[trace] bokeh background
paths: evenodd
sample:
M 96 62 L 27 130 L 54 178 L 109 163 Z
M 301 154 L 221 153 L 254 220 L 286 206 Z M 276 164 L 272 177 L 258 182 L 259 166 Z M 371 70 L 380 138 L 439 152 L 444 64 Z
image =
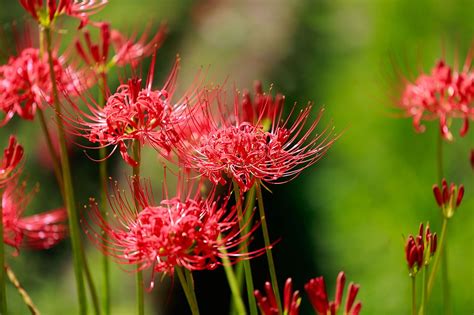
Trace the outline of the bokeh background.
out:
M 291 183 L 273 187 L 265 195 L 272 239 L 280 240 L 274 252 L 281 285 L 287 277 L 293 277 L 296 287 L 303 291 L 303 284 L 312 277 L 324 275 L 329 291 L 333 292 L 337 272 L 344 269 L 349 280 L 361 284 L 359 298 L 363 303 L 363 314 L 408 314 L 410 307 L 410 281 L 404 259 L 403 236 L 417 231 L 419 223 L 429 221 L 434 231 L 440 231 L 439 212 L 431 192 L 431 186 L 437 181 L 435 157 L 438 128 L 436 123 L 427 123 L 427 132 L 415 134 L 410 119 L 398 118 L 393 103 L 397 94 L 395 72 L 400 71 L 410 78 L 420 70 L 429 71 L 439 57 L 445 56 L 449 63 L 463 63 L 474 38 L 474 2 L 469 0 L 444 1 L 432 0 L 345 1 L 341 0 L 263 0 L 231 1 L 111 0 L 109 5 L 94 20 L 111 20 L 113 27 L 129 33 L 143 29 L 146 23 L 158 24 L 167 20 L 169 34 L 158 55 L 157 73 L 160 81 L 169 70 L 176 54 L 182 57 L 181 88 L 189 83 L 200 68 L 209 68 L 208 81 L 217 83 L 226 80 L 240 88 L 252 87 L 254 79 L 262 80 L 266 89 L 285 94 L 288 107 L 297 102 L 301 107 L 309 101 L 326 108 L 323 124 L 333 123 L 342 136 L 322 160 Z M 468 135 L 444 146 L 444 172 L 449 181 L 464 183 L 466 190 L 465 201 L 449 225 L 448 261 L 450 272 L 452 314 L 472 314 L 474 310 L 474 174 L 468 163 L 469 150 L 474 148 L 474 133 L 471 129 Z M 68 241 L 43 253 L 23 250 L 18 257 L 7 257 L 9 263 L 44 314 L 74 314 L 76 297 Z M 0 145 L 5 146 L 8 133 L 16 133 L 27 149 L 26 174 L 31 187 L 37 181 L 41 188 L 28 208 L 30 212 L 57 207 L 60 199 L 48 162 L 40 157 L 47 154 L 37 121 L 27 123 L 15 120 L 0 130 Z M 226 314 L 229 294 L 223 270 L 196 273 L 197 294 L 203 314 Z M 185 314 L 189 312 L 178 282 L 174 283 L 165 278 L 147 298 L 149 314 Z M 79 205 L 85 204 L 88 197 L 98 195 L 97 166 L 74 147 L 73 169 Z M 134 314 L 134 276 L 114 267 L 113 290 L 113 314 Z M 17 1 L 0 0 L 0 23 L 8 26 L 13 20 L 20 24 L 26 17 Z M 265 271 L 265 256 L 251 262 L 256 274 L 256 287 L 261 288 L 268 277 Z M 8 299 L 13 314 L 27 314 L 27 310 L 10 285 Z M 160 167 L 155 154 L 148 153 L 146 162 L 147 174 L 158 177 Z M 435 289 L 429 314 L 442 314 L 441 293 Z M 113 158 L 110 163 L 110 172 L 119 178 L 126 172 L 120 159 Z M 92 268 L 99 284 L 99 254 L 92 248 L 88 248 Z M 309 303 L 303 294 L 302 314 L 312 314 Z M 461 123 L 454 121 L 452 130 L 456 133 Z M 65 47 L 69 36 L 65 35 L 62 42 Z

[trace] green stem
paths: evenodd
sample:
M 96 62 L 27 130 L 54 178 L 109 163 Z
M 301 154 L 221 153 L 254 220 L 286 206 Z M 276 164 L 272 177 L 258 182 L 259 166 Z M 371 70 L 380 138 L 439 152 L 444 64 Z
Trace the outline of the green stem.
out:
M 428 302 L 432 291 L 437 271 L 439 266 L 440 260 L 440 258 L 443 254 L 445 242 L 447 231 L 447 226 L 448 220 L 447 218 L 443 218 L 442 228 L 440 238 L 438 253 L 435 257 L 432 270 L 429 277 L 428 282 L 428 286 L 427 290 L 426 301 Z
M 85 288 L 83 278 L 83 264 L 81 252 L 81 244 L 80 231 L 78 223 L 78 217 L 74 197 L 74 193 L 71 174 L 68 154 L 66 144 L 64 127 L 62 123 L 62 113 L 58 92 L 54 68 L 52 47 L 51 28 L 42 28 L 45 34 L 50 75 L 52 86 L 53 99 L 55 110 L 58 135 L 60 146 L 60 158 L 61 162 L 64 188 L 64 196 L 69 219 L 69 226 L 72 244 L 76 284 L 79 304 L 79 313 L 82 315 L 87 314 L 87 310 Z
M 415 276 L 411 276 L 412 280 L 412 315 L 416 315 L 416 278 Z
M 242 315 L 247 315 L 245 308 L 241 295 L 241 291 L 235 274 L 229 259 L 227 251 L 225 248 L 221 248 L 220 251 L 222 254 L 221 258 L 227 279 L 232 295 L 235 307 L 237 314 Z
M 53 145 L 51 135 L 48 128 L 44 115 L 43 110 L 39 110 L 38 115 L 40 120 L 40 124 L 44 134 L 51 159 L 52 159 L 54 172 L 60 189 L 63 200 L 64 198 L 64 187 L 62 178 L 61 169 L 60 163 Z
M 247 292 L 248 299 L 250 311 L 250 315 L 257 315 L 257 307 L 256 300 L 254 294 L 254 287 L 250 262 L 247 258 L 241 261 L 243 265 L 245 276 Z M 238 217 L 239 221 L 239 225 L 240 229 L 244 235 L 246 227 L 250 227 L 248 223 L 245 219 L 243 215 L 241 195 L 239 186 L 237 182 L 233 179 L 233 187 L 235 196 L 237 212 Z M 248 249 L 247 245 L 244 241 L 241 246 L 243 253 L 248 253 Z M 250 209 L 246 209 L 246 214 L 251 213 Z M 243 287 L 239 283 L 239 288 Z
M 94 310 L 95 315 L 100 315 L 100 306 L 96 288 L 95 287 L 93 280 L 88 263 L 86 259 L 85 250 L 83 244 L 81 244 L 81 251 L 83 260 L 84 272 L 85 278 L 88 285 L 91 297 Z
M 137 312 L 138 315 L 144 315 L 144 292 L 143 273 L 140 269 L 140 265 L 137 265 L 136 280 L 136 290 Z M 137 162 L 137 166 L 133 166 L 133 180 L 132 180 L 134 188 L 134 193 L 136 193 L 136 190 L 139 189 L 140 164 L 141 162 L 141 148 L 139 140 L 133 140 L 133 148 L 132 146 L 134 160 Z M 139 202 L 135 197 L 134 199 L 135 205 L 137 212 L 141 211 Z
M 108 205 L 107 196 L 107 163 L 106 159 L 107 153 L 107 149 L 103 146 L 99 151 L 99 157 L 100 161 L 99 166 L 99 178 L 101 186 L 100 203 L 101 215 L 103 220 L 107 221 L 107 209 Z M 102 255 L 102 270 L 103 278 L 102 276 L 103 283 L 102 287 L 103 291 L 102 298 L 103 296 L 103 311 L 104 315 L 110 315 L 110 274 L 109 259 L 108 255 Z M 100 107 L 104 107 L 106 95 L 105 96 L 106 79 L 106 75 L 105 73 L 100 76 L 99 83 L 99 92 L 98 103 Z M 104 233 L 103 240 L 104 246 L 107 242 L 107 233 Z
M 450 289 L 448 272 L 447 261 L 447 245 L 445 244 L 442 253 L 440 250 L 441 258 L 442 287 L 444 310 L 444 314 L 451 314 L 450 297 Z M 444 177 L 443 167 L 443 163 L 444 159 L 443 156 L 443 138 L 440 133 L 437 138 L 437 167 L 438 181 L 440 184 Z
M 193 276 L 191 271 L 185 268 L 183 268 L 188 285 L 189 291 L 194 302 L 195 308 L 196 306 L 197 313 L 199 313 L 198 303 L 195 291 L 194 281 Z
M 264 240 L 268 263 L 271 281 L 274 294 L 277 302 L 278 308 L 281 313 L 282 310 L 281 301 L 279 292 L 277 279 L 273 257 L 272 252 L 272 245 L 271 245 L 265 213 L 261 188 L 261 184 L 258 179 L 256 182 L 256 191 L 259 211 Z
M 190 288 L 185 276 L 182 271 L 180 267 L 175 267 L 175 269 L 181 284 L 186 297 L 192 313 L 194 315 L 199 315 L 199 309 L 197 303 L 196 299 L 195 301 L 194 289 Z
M 30 296 L 26 290 L 23 287 L 16 276 L 12 269 L 6 265 L 5 266 L 5 270 L 8 277 L 13 286 L 15 287 L 22 298 L 23 301 L 29 310 L 32 315 L 39 315 L 40 313 L 38 309 L 32 300 Z M 2 314 L 4 314 L 3 311 Z
M 7 307 L 6 290 L 5 268 L 0 268 L 0 314 L 7 314 Z M 3 220 L 0 220 L 0 266 L 5 266 L 5 256 L 4 241 Z M 3 218 L 3 208 L 1 204 L 0 205 L 0 218 Z
M 427 279 L 428 269 L 429 265 L 426 264 L 423 269 L 422 282 L 422 293 L 420 309 L 418 313 L 420 315 L 424 315 L 427 307 L 426 299 L 427 293 L 427 287 L 428 281 L 427 283 L 428 277 Z
M 252 226 L 253 219 L 252 218 L 252 213 L 254 208 L 255 198 L 255 186 L 254 184 L 247 193 L 246 198 L 246 202 L 245 207 L 246 211 L 244 214 L 244 222 L 247 222 L 242 233 L 246 235 L 249 233 Z M 242 291 L 244 278 L 244 272 L 243 263 L 239 262 L 236 266 L 236 271 L 235 271 L 238 284 L 240 292 Z M 230 311 L 230 315 L 238 315 L 234 299 L 231 300 Z

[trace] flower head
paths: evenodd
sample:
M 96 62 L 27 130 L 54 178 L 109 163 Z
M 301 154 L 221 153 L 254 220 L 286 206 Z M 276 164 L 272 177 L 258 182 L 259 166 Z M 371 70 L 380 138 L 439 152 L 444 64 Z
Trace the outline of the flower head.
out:
M 420 224 L 419 233 L 416 237 L 409 235 L 405 247 L 405 255 L 410 273 L 410 276 L 414 277 L 417 273 L 423 266 L 428 265 L 432 257 L 435 253 L 437 249 L 437 237 L 436 233 L 431 233 L 429 226 L 428 224 L 426 228 L 426 232 L 423 228 L 423 224 Z
M 45 1 L 41 0 L 19 0 L 20 3 L 29 14 L 40 24 L 48 28 L 55 20 L 57 16 L 64 15 L 62 14 L 81 19 L 81 27 L 87 24 L 88 20 L 88 16 L 96 13 L 102 9 L 107 4 L 108 0 L 49 0 Z
M 101 147 L 111 146 L 115 149 L 119 148 L 121 155 L 128 164 L 134 166 L 138 163 L 131 158 L 128 152 L 128 145 L 131 140 L 136 140 L 143 144 L 147 143 L 160 150 L 163 154 L 167 154 L 171 149 L 170 133 L 173 126 L 185 120 L 185 109 L 194 97 L 195 90 L 191 90 L 174 104 L 172 100 L 176 85 L 176 81 L 179 65 L 178 58 L 167 80 L 162 89 L 152 89 L 152 85 L 154 70 L 154 58 L 144 87 L 140 78 L 134 77 L 119 86 L 114 93 L 110 93 L 104 107 L 83 96 L 83 100 L 87 105 L 90 113 L 85 112 L 77 106 L 75 102 L 69 99 L 75 113 L 65 114 L 65 122 L 70 126 L 74 133 L 85 138 Z
M 22 146 L 18 144 L 15 136 L 11 135 L 9 141 L 7 148 L 5 148 L 3 156 L 0 165 L 0 188 L 4 185 L 10 180 L 15 177 L 18 171 L 18 167 L 23 157 L 24 151 Z
M 428 120 L 439 119 L 440 125 L 440 130 L 443 137 L 448 140 L 452 139 L 452 135 L 448 127 L 450 118 L 463 118 L 464 124 L 460 131 L 460 135 L 463 136 L 467 133 L 469 125 L 469 120 L 474 120 L 474 74 L 471 69 L 471 56 L 469 56 L 466 61 L 462 71 L 455 71 L 442 60 L 438 62 L 429 74 L 422 74 L 413 82 L 407 82 L 400 103 L 400 107 L 405 111 L 406 115 L 413 118 L 413 124 L 416 130 L 421 132 L 425 129 L 421 124 L 421 120 Z
M 47 249 L 55 245 L 67 235 L 67 225 L 63 223 L 67 220 L 67 211 L 63 208 L 57 209 L 26 217 L 22 216 L 25 210 L 32 197 L 32 193 L 25 193 L 25 183 L 18 184 L 17 181 L 9 181 L 2 195 L 2 205 L 4 233 L 4 242 L 17 250 L 22 246 L 35 249 Z
M 163 24 L 152 38 L 148 40 L 149 27 L 138 40 L 136 33 L 128 38 L 117 30 L 111 29 L 109 23 L 104 22 L 102 23 L 94 23 L 100 30 L 98 43 L 93 42 L 90 32 L 87 30 L 83 32 L 84 38 L 81 42 L 78 38 L 75 43 L 76 50 L 78 54 L 85 63 L 95 69 L 97 73 L 106 73 L 112 65 L 124 66 L 131 65 L 134 69 L 142 59 L 153 54 L 161 45 L 164 39 L 167 27 Z M 109 54 L 112 45 L 114 52 L 113 56 L 109 58 Z
M 280 315 L 277 303 L 276 298 L 271 285 L 269 282 L 266 282 L 264 287 L 266 295 L 265 297 L 259 290 L 255 290 L 255 296 L 262 315 Z M 285 284 L 284 291 L 283 314 L 288 315 L 298 315 L 301 302 L 299 291 L 293 291 L 291 278 L 288 278 Z
M 204 106 L 198 106 L 198 113 L 190 116 L 184 127 L 180 126 L 176 133 L 181 136 L 176 144 L 176 149 L 181 162 L 185 167 L 193 169 L 211 180 L 214 184 L 226 182 L 226 178 L 230 177 L 237 182 L 243 191 L 250 189 L 256 179 L 269 183 L 281 183 L 286 182 L 297 176 L 306 168 L 317 162 L 324 154 L 335 140 L 332 130 L 328 127 L 318 134 L 314 132 L 322 115 L 321 109 L 315 120 L 308 123 L 313 105 L 309 105 L 293 117 L 295 108 L 291 110 L 290 114 L 286 119 L 282 119 L 282 108 L 283 97 L 277 97 L 275 102 L 270 98 L 257 93 L 261 109 L 255 110 L 256 115 L 250 115 L 247 109 L 248 99 L 245 95 L 242 101 L 236 92 L 234 99 L 233 110 L 228 109 L 225 92 L 221 89 L 217 89 L 206 94 L 200 101 Z M 294 122 L 290 122 L 290 118 L 294 118 Z
M 10 57 L 7 64 L 0 66 L 0 111 L 4 112 L 5 116 L 0 124 L 6 124 L 16 113 L 22 118 L 28 120 L 33 120 L 37 109 L 43 110 L 43 102 L 52 103 L 52 85 L 47 54 L 42 55 L 38 49 L 34 48 L 26 48 L 21 51 L 17 57 Z M 75 94 L 78 90 L 80 78 L 80 74 L 76 72 L 70 67 L 65 66 L 64 58 L 53 55 L 53 65 L 56 79 L 60 87 L 69 94 Z
M 461 203 L 464 195 L 464 185 L 460 185 L 458 186 L 452 183 L 448 186 L 447 180 L 443 179 L 442 181 L 441 188 L 437 185 L 433 185 L 433 191 L 436 201 L 438 205 L 442 210 L 442 214 L 448 219 L 452 217 L 457 209 Z
M 176 197 L 171 198 L 167 197 L 159 203 L 154 203 L 151 191 L 147 184 L 139 183 L 135 177 L 130 184 L 134 191 L 134 200 L 138 206 L 132 206 L 125 195 L 115 186 L 114 193 L 109 200 L 113 215 L 107 221 L 102 217 L 95 201 L 91 199 L 91 209 L 88 213 L 91 222 L 84 221 L 84 226 L 89 237 L 104 253 L 116 259 L 119 263 L 138 266 L 140 270 L 151 268 L 153 272 L 164 272 L 172 274 L 176 265 L 192 270 L 209 270 L 217 268 L 221 263 L 222 251 L 226 249 L 228 257 L 235 262 L 253 257 L 255 253 L 240 254 L 239 250 L 241 243 L 249 241 L 249 237 L 255 228 L 246 235 L 241 234 L 235 208 L 227 209 L 228 196 L 221 201 L 215 200 L 213 191 L 206 197 L 201 197 L 199 185 L 193 194 L 192 185 L 186 188 L 190 193 L 185 193 L 185 188 L 179 185 Z
M 337 276 L 336 293 L 334 301 L 329 301 L 324 279 L 323 277 L 319 277 L 312 279 L 304 286 L 312 305 L 318 315 L 336 314 L 341 305 L 346 278 L 344 272 L 341 271 Z M 354 305 L 355 300 L 360 286 L 351 282 L 348 287 L 348 291 L 344 310 L 344 314 L 358 315 L 363 305 L 359 302 Z

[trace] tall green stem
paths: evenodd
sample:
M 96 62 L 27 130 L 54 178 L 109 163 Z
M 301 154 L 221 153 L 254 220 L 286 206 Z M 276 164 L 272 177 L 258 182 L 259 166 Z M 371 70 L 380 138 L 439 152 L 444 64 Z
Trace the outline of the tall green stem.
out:
M 144 292 L 143 273 L 140 269 L 140 265 L 137 265 L 136 280 L 136 291 L 137 313 L 139 315 L 144 315 Z M 136 190 L 139 189 L 140 164 L 141 162 L 141 148 L 139 140 L 133 140 L 133 159 L 137 162 L 137 166 L 133 166 L 133 180 L 134 194 L 136 194 Z M 138 212 L 141 211 L 140 206 L 138 200 L 134 197 L 135 206 Z
M 246 202 L 245 207 L 246 211 L 243 216 L 245 217 L 243 221 L 247 223 L 244 228 L 242 232 L 243 235 L 247 235 L 249 233 L 252 226 L 252 213 L 254 208 L 255 200 L 255 186 L 254 184 L 247 193 L 246 198 Z M 242 291 L 244 278 L 244 270 L 242 261 L 236 265 L 236 270 L 235 272 L 240 292 Z M 238 315 L 234 299 L 232 298 L 230 308 L 230 315 Z
M 424 315 L 426 311 L 427 305 L 426 299 L 427 295 L 427 289 L 428 279 L 427 274 L 428 276 L 428 271 L 429 265 L 426 264 L 423 269 L 422 284 L 422 293 L 420 309 L 418 313 L 420 315 Z
M 186 297 L 192 313 L 194 315 L 199 315 L 199 310 L 198 306 L 197 301 L 195 298 L 194 288 L 191 288 L 181 268 L 182 267 L 175 267 L 175 270 L 177 274 L 181 284 Z
M 444 251 L 445 242 L 447 231 L 447 226 L 448 220 L 447 218 L 443 218 L 442 228 L 440 238 L 438 253 L 435 257 L 432 270 L 429 277 L 428 281 L 427 290 L 426 301 L 428 302 L 431 294 L 436 276 L 437 271 L 439 267 L 440 261 Z
M 444 311 L 445 314 L 451 314 L 450 297 L 450 292 L 448 271 L 447 252 L 447 245 L 445 241 L 444 250 L 441 252 L 440 250 L 441 260 L 442 286 Z M 443 156 L 443 138 L 440 133 L 437 137 L 437 167 L 438 181 L 439 183 L 444 179 L 443 164 L 444 159 Z
M 6 265 L 5 266 L 5 270 L 8 277 L 13 286 L 15 287 L 22 298 L 23 301 L 29 310 L 32 315 L 39 315 L 40 313 L 38 309 L 32 300 L 30 296 L 26 290 L 23 287 L 16 276 L 12 269 Z M 1 314 L 6 314 L 2 312 Z
M 2 267 L 5 266 L 5 255 L 4 244 L 3 217 L 3 208 L 1 204 L 0 205 L 0 220 L 0 234 L 0 314 L 7 314 L 7 309 L 6 288 L 5 269 Z
M 46 141 L 53 165 L 54 172 L 63 198 L 64 200 L 64 188 L 62 176 L 60 163 L 56 154 L 56 152 L 53 145 L 51 135 L 48 128 L 44 115 L 43 110 L 39 110 L 38 113 L 39 118 L 41 127 L 45 136 Z
M 99 166 L 99 178 L 101 186 L 100 203 L 101 215 L 104 220 L 107 221 L 107 209 L 108 205 L 107 196 L 107 163 L 106 159 L 107 153 L 107 149 L 103 147 L 99 149 L 99 157 L 100 161 Z M 102 270 L 103 278 L 102 276 L 103 283 L 102 287 L 103 291 L 102 298 L 103 296 L 103 311 L 104 315 L 110 315 L 110 274 L 109 259 L 108 255 L 102 255 Z M 99 85 L 98 104 L 100 107 L 104 107 L 106 101 L 105 97 L 106 83 L 106 75 L 104 72 L 99 79 Z M 106 233 L 104 233 L 103 240 L 104 245 L 108 242 Z
M 222 254 L 222 262 L 225 272 L 227 279 L 232 295 L 234 304 L 238 314 L 241 315 L 247 315 L 245 308 L 241 295 L 241 291 L 235 274 L 228 256 L 227 250 L 225 248 L 221 248 L 220 250 Z
M 256 300 L 254 294 L 254 287 L 251 268 L 250 261 L 247 259 L 245 259 L 240 263 L 243 264 L 245 276 L 247 292 L 248 299 L 250 312 L 251 315 L 257 315 L 257 307 Z M 233 187 L 235 196 L 237 212 L 238 217 L 239 221 L 239 226 L 242 234 L 244 235 L 246 227 L 249 226 L 243 215 L 241 195 L 239 186 L 237 182 L 233 179 Z M 244 241 L 241 246 L 243 253 L 248 253 L 248 249 L 247 245 Z M 246 214 L 251 211 L 247 209 Z
M 412 280 L 412 315 L 416 315 L 416 278 L 415 276 L 411 276 Z
M 49 67 L 52 89 L 58 135 L 60 146 L 60 157 L 62 170 L 64 189 L 64 196 L 69 219 L 69 226 L 72 244 L 77 292 L 79 304 L 79 313 L 82 315 L 87 314 L 87 310 L 85 288 L 83 278 L 83 265 L 81 251 L 81 241 L 76 208 L 69 161 L 66 144 L 64 127 L 62 121 L 62 112 L 58 92 L 54 68 L 52 46 L 51 29 L 48 27 L 42 29 L 45 36 Z
M 282 311 L 281 301 L 279 292 L 277 279 L 273 257 L 272 252 L 272 247 L 271 245 L 265 213 L 261 188 L 261 184 L 258 179 L 256 182 L 256 191 L 259 211 L 261 224 L 263 233 L 264 241 L 268 263 L 269 270 L 273 291 L 274 292 L 278 307 L 280 312 Z

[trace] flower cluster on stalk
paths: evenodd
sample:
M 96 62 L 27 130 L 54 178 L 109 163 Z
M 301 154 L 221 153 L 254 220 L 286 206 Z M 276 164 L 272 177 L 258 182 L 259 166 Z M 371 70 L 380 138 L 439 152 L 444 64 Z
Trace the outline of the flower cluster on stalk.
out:
M 297 109 L 293 105 L 288 116 L 283 119 L 283 96 L 279 95 L 274 99 L 270 96 L 262 94 L 258 88 L 255 100 L 252 104 L 247 92 L 241 97 L 236 91 L 231 106 L 227 105 L 227 92 L 222 88 L 217 88 L 201 95 L 200 103 L 205 105 L 198 107 L 197 112 L 178 128 L 177 134 L 181 136 L 175 146 L 181 163 L 187 168 L 192 169 L 206 177 L 216 184 L 224 184 L 228 178 L 237 181 L 242 191 L 249 191 L 256 179 L 268 183 L 285 183 L 299 175 L 303 170 L 317 162 L 329 148 L 337 137 L 333 133 L 333 127 L 327 127 L 317 134 L 315 130 L 322 116 L 323 109 L 319 111 L 317 117 L 309 123 L 313 106 L 311 104 L 296 113 Z
M 405 256 L 407 263 L 410 275 L 412 277 L 416 276 L 420 269 L 429 264 L 431 259 L 435 253 L 437 249 L 437 237 L 436 233 L 431 233 L 429 226 L 428 224 L 425 231 L 423 224 L 420 224 L 419 232 L 417 236 L 409 235 L 405 245 Z
M 44 109 L 43 103 L 52 103 L 53 95 L 53 85 L 51 81 L 50 70 L 47 54 L 42 54 L 38 48 L 29 47 L 24 49 L 15 57 L 10 57 L 7 63 L 0 66 L 0 111 L 4 113 L 3 121 L 0 124 L 5 124 L 12 119 L 15 114 L 23 119 L 30 120 L 34 119 L 36 111 Z M 52 61 L 53 65 L 54 73 L 58 86 L 71 96 L 81 92 L 81 88 L 85 85 L 86 79 L 81 77 L 83 73 L 77 72 L 71 67 L 66 65 L 63 57 L 54 53 Z
M 88 16 L 96 13 L 104 7 L 107 4 L 108 0 L 50 0 L 46 1 L 42 0 L 19 0 L 20 3 L 29 14 L 41 25 L 48 27 L 53 23 L 58 16 L 65 15 L 81 19 L 81 27 L 87 24 L 88 20 Z
M 8 145 L 4 152 L 0 165 L 0 188 L 3 231 L 4 242 L 13 247 L 18 251 L 21 246 L 37 249 L 46 249 L 52 247 L 64 238 L 67 234 L 67 228 L 64 223 L 67 219 L 67 215 L 65 209 L 58 209 L 26 217 L 22 216 L 32 196 L 32 193 L 26 193 L 25 182 L 19 183 L 18 176 L 21 170 L 21 164 L 24 152 L 23 147 L 18 144 L 14 136 L 10 136 Z
M 271 285 L 269 282 L 266 282 L 264 286 L 266 296 L 263 295 L 259 290 L 255 290 L 255 296 L 257 300 L 258 305 L 262 315 L 278 315 L 280 314 L 277 301 Z M 301 302 L 301 298 L 298 290 L 293 292 L 292 279 L 289 277 L 285 283 L 283 299 L 283 314 L 290 315 L 298 315 L 300 307 Z
M 229 195 L 219 200 L 215 198 L 215 190 L 212 189 L 206 197 L 201 195 L 202 180 L 196 185 L 191 182 L 178 185 L 178 191 L 175 197 L 167 197 L 155 204 L 149 184 L 132 177 L 129 188 L 133 191 L 133 202 L 128 199 L 115 183 L 113 195 L 108 199 L 113 215 L 105 219 L 93 198 L 90 203 L 90 211 L 86 212 L 90 220 L 84 220 L 83 224 L 90 239 L 107 255 L 112 257 L 122 264 L 139 266 L 140 270 L 151 269 L 153 274 L 157 272 L 164 272 L 172 275 L 175 267 L 183 267 L 189 270 L 213 270 L 222 264 L 221 258 L 224 251 L 233 263 L 243 259 L 248 259 L 261 253 L 261 250 L 250 253 L 240 253 L 240 244 L 250 241 L 250 236 L 257 226 L 253 226 L 247 234 L 241 232 L 235 207 L 228 207 Z
M 309 297 L 311 303 L 315 311 L 319 315 L 336 315 L 341 305 L 343 297 L 346 278 L 344 272 L 341 271 L 338 275 L 336 285 L 335 299 L 333 301 L 329 301 L 325 283 L 323 276 L 312 279 L 305 285 L 305 289 Z M 360 286 L 351 282 L 348 287 L 346 302 L 343 310 L 344 314 L 357 315 L 360 313 L 362 306 L 361 301 L 354 304 Z
M 405 111 L 406 115 L 413 118 L 413 124 L 416 130 L 420 132 L 424 131 L 424 127 L 421 123 L 422 120 L 428 120 L 439 119 L 440 129 L 442 136 L 446 139 L 451 140 L 453 136 L 449 130 L 450 119 L 455 118 L 460 118 L 464 120 L 463 125 L 460 131 L 460 135 L 463 136 L 467 133 L 469 126 L 469 120 L 474 120 L 474 73 L 471 69 L 471 58 L 470 55 L 467 59 L 462 71 L 455 71 L 442 60 L 438 62 L 429 74 L 422 74 L 413 82 L 407 82 L 400 103 L 400 107 Z
M 443 179 L 441 185 L 441 187 L 437 185 L 433 185 L 433 191 L 435 199 L 439 207 L 441 208 L 443 216 L 449 219 L 453 216 L 455 212 L 461 203 L 464 195 L 464 185 L 460 185 L 458 186 L 452 183 L 448 186 L 447 180 Z

